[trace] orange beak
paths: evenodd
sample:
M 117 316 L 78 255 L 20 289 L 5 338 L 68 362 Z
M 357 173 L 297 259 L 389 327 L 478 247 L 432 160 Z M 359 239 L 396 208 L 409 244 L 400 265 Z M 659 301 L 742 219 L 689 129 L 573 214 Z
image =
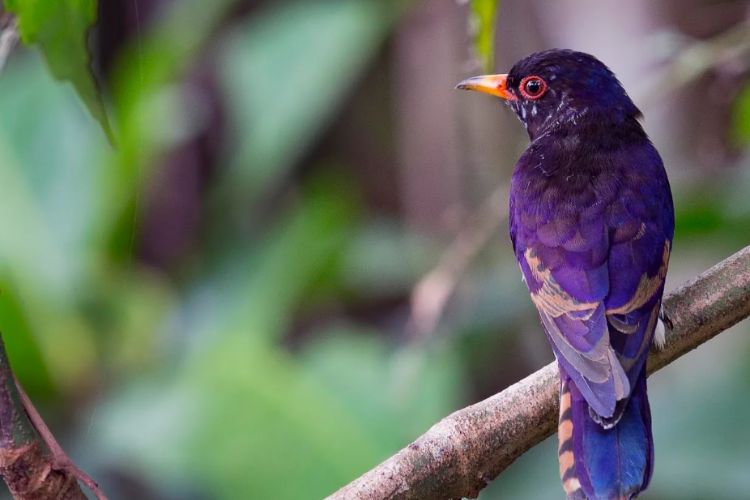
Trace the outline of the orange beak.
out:
M 516 98 L 509 90 L 507 86 L 507 74 L 499 74 L 495 75 L 486 75 L 471 77 L 459 83 L 456 87 L 457 89 L 472 90 L 492 95 L 507 100 L 515 100 Z

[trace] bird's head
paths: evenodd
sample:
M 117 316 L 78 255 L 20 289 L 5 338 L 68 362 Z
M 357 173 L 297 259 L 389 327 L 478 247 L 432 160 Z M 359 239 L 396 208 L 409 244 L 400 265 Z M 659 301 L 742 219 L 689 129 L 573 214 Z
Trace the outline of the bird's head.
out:
M 640 113 L 615 76 L 602 62 L 588 54 L 571 50 L 554 49 L 532 54 L 516 63 L 507 74 L 477 76 L 463 81 L 456 86 L 460 89 L 473 90 L 499 97 L 511 106 L 525 126 L 532 140 L 553 127 L 579 124 L 591 120 L 595 123 L 619 123 L 631 118 L 637 118 Z

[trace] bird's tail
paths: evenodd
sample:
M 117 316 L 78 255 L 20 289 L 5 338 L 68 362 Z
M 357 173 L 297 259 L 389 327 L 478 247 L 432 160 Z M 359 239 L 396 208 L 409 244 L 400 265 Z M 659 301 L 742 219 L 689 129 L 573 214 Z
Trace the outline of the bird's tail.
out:
M 645 368 L 633 386 L 630 399 L 619 421 L 611 429 L 605 429 L 591 417 L 589 406 L 571 379 L 561 371 L 560 415 L 558 432 L 560 476 L 569 500 L 630 500 L 648 486 L 653 471 L 653 442 L 651 430 L 651 418 L 646 388 Z

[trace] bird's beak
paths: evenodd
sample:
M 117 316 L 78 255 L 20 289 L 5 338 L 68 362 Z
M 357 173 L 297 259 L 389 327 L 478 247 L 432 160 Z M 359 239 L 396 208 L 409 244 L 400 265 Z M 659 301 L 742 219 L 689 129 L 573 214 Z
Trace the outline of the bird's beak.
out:
M 507 86 L 507 74 L 499 74 L 495 75 L 486 75 L 471 77 L 459 83 L 456 87 L 457 89 L 472 90 L 492 95 L 507 100 L 515 100 L 516 98 L 509 90 Z

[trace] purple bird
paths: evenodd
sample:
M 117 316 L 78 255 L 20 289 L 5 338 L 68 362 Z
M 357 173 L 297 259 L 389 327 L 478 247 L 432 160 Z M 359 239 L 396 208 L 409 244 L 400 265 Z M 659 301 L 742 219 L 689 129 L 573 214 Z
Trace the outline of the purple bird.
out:
M 461 82 L 457 88 L 480 91 L 502 98 L 516 113 L 528 131 L 531 142 L 514 167 L 510 196 L 510 235 L 516 257 L 558 363 L 560 373 L 559 460 L 561 481 L 569 499 L 632 499 L 649 485 L 654 463 L 653 442 L 646 384 L 646 360 L 653 341 L 664 343 L 659 315 L 674 229 L 674 213 L 670 188 L 662 160 L 639 123 L 640 113 L 612 72 L 592 55 L 568 50 L 549 50 L 531 55 L 515 64 L 507 75 L 478 76 Z

